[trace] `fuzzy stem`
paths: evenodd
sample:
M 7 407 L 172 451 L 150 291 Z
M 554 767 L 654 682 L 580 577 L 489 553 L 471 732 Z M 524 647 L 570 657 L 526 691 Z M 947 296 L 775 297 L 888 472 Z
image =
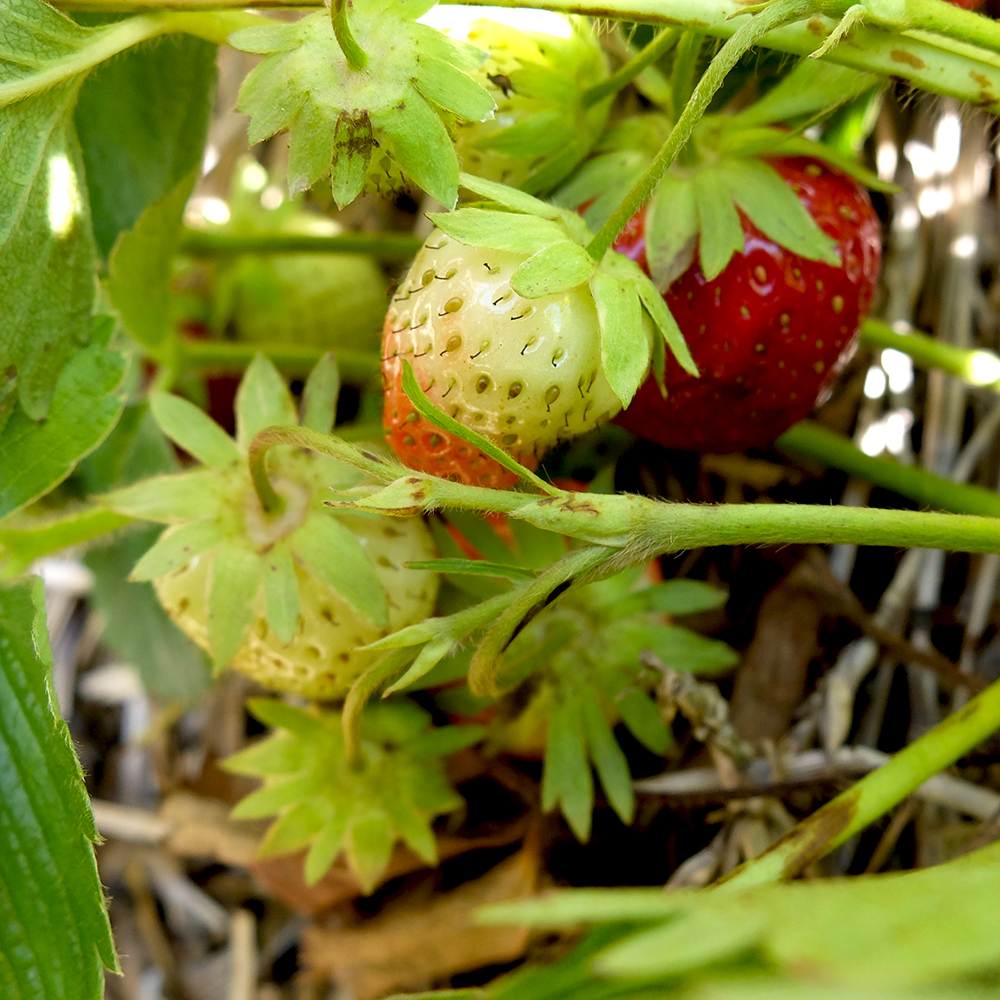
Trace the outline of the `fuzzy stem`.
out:
M 586 90 L 582 96 L 581 101 L 584 108 L 590 108 L 609 96 L 618 92 L 677 44 L 683 35 L 679 28 L 666 28 L 661 31 L 637 54 L 607 78 Z
M 862 342 L 867 346 L 878 349 L 892 349 L 907 354 L 919 367 L 927 369 L 938 369 L 957 377 L 974 386 L 987 388 L 1000 394 L 1000 356 L 991 351 L 957 347 L 916 331 L 900 333 L 884 323 L 869 319 L 862 326 Z
M 184 370 L 221 370 L 240 371 L 246 368 L 257 354 L 263 354 L 285 373 L 304 374 L 311 370 L 327 351 L 323 348 L 297 344 L 278 343 L 274 344 L 257 344 L 232 341 L 202 340 L 179 338 L 178 367 Z M 371 352 L 339 348 L 335 353 L 341 374 L 352 379 L 370 379 L 378 373 L 380 362 L 379 356 Z
M 334 0 L 331 4 L 331 19 L 334 32 L 341 49 L 345 56 L 351 70 L 358 71 L 365 69 L 368 62 L 367 54 L 360 47 L 355 40 L 349 24 L 348 14 L 349 0 Z
M 798 20 L 809 12 L 810 0 L 780 0 L 745 21 L 719 51 L 698 83 L 691 97 L 653 162 L 586 248 L 592 258 L 600 262 L 631 218 L 647 200 L 666 171 L 689 140 L 695 127 L 732 68 L 749 49 L 773 29 Z
M 882 767 L 866 776 L 807 818 L 762 854 L 746 862 L 716 884 L 727 889 L 742 889 L 795 877 L 811 864 L 852 837 L 909 795 L 926 780 L 949 766 L 1000 728 L 1000 682 L 996 682 L 923 736 L 897 753 Z
M 369 254 L 381 260 L 406 261 L 420 250 L 422 243 L 421 239 L 402 233 L 374 233 L 352 232 L 335 235 L 323 235 L 292 233 L 276 233 L 251 235 L 210 231 L 186 227 L 181 238 L 180 252 L 197 257 L 215 257 L 245 254 L 314 253 Z
M 812 421 L 801 421 L 780 437 L 776 443 L 779 449 L 798 457 L 813 459 L 893 491 L 920 504 L 959 514 L 968 514 L 1000 518 L 1000 494 L 978 486 L 958 483 L 914 466 L 905 466 L 892 459 L 865 455 L 850 439 L 829 431 Z

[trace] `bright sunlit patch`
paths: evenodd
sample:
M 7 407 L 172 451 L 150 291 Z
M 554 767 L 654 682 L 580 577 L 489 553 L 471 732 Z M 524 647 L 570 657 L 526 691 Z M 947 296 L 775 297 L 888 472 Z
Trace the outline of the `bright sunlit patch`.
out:
M 249 161 L 242 166 L 239 180 L 244 189 L 254 193 L 263 191 L 268 182 L 268 175 L 263 166 L 255 161 Z
M 874 365 L 869 368 L 866 377 L 864 387 L 864 393 L 867 398 L 875 400 L 882 398 L 885 393 L 887 385 L 887 378 L 885 373 L 881 367 Z
M 967 365 L 966 378 L 973 383 L 979 385 L 990 385 L 1000 380 L 1000 358 L 991 352 L 983 351 L 974 351 L 971 356 Z
M 270 185 L 263 190 L 260 196 L 261 206 L 268 210 L 274 210 L 281 206 L 284 201 L 285 195 L 281 188 L 276 185 Z
M 207 175 L 217 166 L 220 161 L 220 154 L 218 148 L 213 144 L 209 143 L 204 152 L 201 169 L 203 176 Z
M 921 214 L 927 219 L 950 210 L 954 203 L 954 192 L 950 185 L 925 187 L 918 196 L 918 207 Z
M 572 37 L 572 26 L 565 16 L 551 11 L 484 6 L 474 7 L 446 4 L 439 4 L 418 20 L 463 40 L 467 37 L 470 25 L 477 20 L 484 18 L 508 25 L 522 31 L 542 33 L 564 38 Z
M 893 349 L 884 349 L 881 355 L 881 364 L 887 375 L 890 391 L 895 394 L 905 392 L 913 385 L 914 377 L 912 360 L 908 355 Z
M 877 456 L 885 450 L 886 440 L 885 425 L 883 421 L 877 421 L 867 428 L 860 439 L 859 446 L 863 453 L 871 457 Z
M 903 147 L 903 152 L 910 164 L 915 178 L 920 181 L 930 180 L 936 172 L 937 160 L 934 150 L 923 142 L 911 139 L 906 142 Z
M 917 208 L 913 203 L 907 202 L 897 212 L 893 219 L 892 225 L 894 229 L 900 232 L 911 232 L 917 229 L 920 224 L 921 214 Z
M 48 219 L 51 232 L 57 240 L 65 239 L 73 228 L 75 221 L 81 212 L 82 202 L 76 174 L 65 154 L 55 154 L 49 161 Z
M 937 172 L 942 175 L 946 175 L 952 172 L 957 165 L 959 159 L 961 147 L 961 122 L 959 117 L 955 112 L 949 111 L 942 115 L 935 128 L 934 135 L 934 159 Z
M 228 205 L 222 199 L 215 197 L 193 198 L 190 204 L 191 211 L 202 220 L 219 225 L 224 225 L 230 221 L 231 215 Z
M 913 424 L 913 413 L 908 409 L 900 409 L 887 414 L 885 418 L 885 446 L 889 453 L 895 456 L 899 456 L 905 452 L 907 447 L 907 435 Z
M 978 240 L 974 235 L 968 234 L 964 234 L 953 241 L 951 245 L 951 253 L 956 257 L 963 259 L 970 259 L 975 256 L 978 249 Z
M 876 160 L 877 172 L 880 178 L 886 181 L 892 181 L 895 175 L 898 164 L 898 149 L 893 142 L 885 140 L 879 143 L 876 153 Z

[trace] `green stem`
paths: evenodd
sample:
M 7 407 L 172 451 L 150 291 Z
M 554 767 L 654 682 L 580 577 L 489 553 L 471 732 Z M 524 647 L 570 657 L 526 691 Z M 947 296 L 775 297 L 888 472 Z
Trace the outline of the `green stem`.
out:
M 243 371 L 257 354 L 265 354 L 280 370 L 294 374 L 304 374 L 311 370 L 326 352 L 326 348 L 295 344 L 256 344 L 232 341 L 202 340 L 179 338 L 177 363 L 180 369 Z M 343 376 L 354 379 L 369 379 L 377 374 L 380 364 L 380 357 L 372 352 L 338 348 L 336 355 L 338 367 Z
M 400 233 L 374 233 L 352 232 L 335 235 L 323 235 L 288 233 L 275 233 L 246 235 L 224 232 L 213 232 L 187 227 L 181 237 L 180 252 L 197 257 L 215 257 L 245 254 L 316 253 L 369 254 L 379 259 L 391 261 L 406 261 L 420 250 L 422 242 L 419 238 Z
M 909 795 L 925 781 L 949 766 L 1000 728 L 1000 682 L 996 682 L 923 736 L 894 755 L 885 765 L 869 774 L 807 818 L 762 854 L 748 861 L 716 883 L 726 889 L 741 889 L 795 877 L 811 864 L 852 837 Z
M 779 438 L 776 444 L 779 449 L 796 456 L 816 460 L 890 490 L 923 505 L 960 514 L 968 514 L 1000 518 L 1000 494 L 985 488 L 956 482 L 933 474 L 914 466 L 905 466 L 892 459 L 865 455 L 850 439 L 830 431 L 811 421 L 801 421 Z
M 609 96 L 618 92 L 676 45 L 683 34 L 678 28 L 666 28 L 659 32 L 643 49 L 611 75 L 585 91 L 581 99 L 584 108 L 590 108 Z
M 780 0 L 745 21 L 722 47 L 705 72 L 654 161 L 586 248 L 592 258 L 600 262 L 631 218 L 647 200 L 666 171 L 689 140 L 695 127 L 728 74 L 746 52 L 772 30 L 802 18 L 810 12 L 810 0 Z
M 916 331 L 899 333 L 885 323 L 869 319 L 863 323 L 861 332 L 862 342 L 867 346 L 878 349 L 893 349 L 906 354 L 921 368 L 939 370 L 962 379 L 970 385 L 988 388 L 1000 394 L 1000 356 L 991 351 L 957 347 Z
M 367 66 L 368 60 L 367 54 L 361 49 L 354 38 L 350 28 L 348 16 L 349 0 L 333 0 L 331 7 L 331 19 L 334 33 L 351 69 L 355 71 L 363 70 Z

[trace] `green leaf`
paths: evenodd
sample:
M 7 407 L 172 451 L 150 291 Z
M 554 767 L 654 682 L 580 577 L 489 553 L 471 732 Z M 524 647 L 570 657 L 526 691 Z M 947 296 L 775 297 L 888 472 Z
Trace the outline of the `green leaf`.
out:
M 511 286 L 516 293 L 527 298 L 537 298 L 573 289 L 587 281 L 595 274 L 597 263 L 582 246 L 568 239 L 551 244 L 535 253 L 515 269 L 511 276 Z
M 412 664 L 401 677 L 389 686 L 384 692 L 386 696 L 406 689 L 429 673 L 445 657 L 451 652 L 455 644 L 454 640 L 448 636 L 429 641 L 420 652 Z
M 740 160 L 721 163 L 715 170 L 734 200 L 755 226 L 767 236 L 793 253 L 811 260 L 820 260 L 833 266 L 839 266 L 841 262 L 835 242 L 823 232 L 792 190 L 771 166 L 759 160 Z
M 307 845 L 313 837 L 322 830 L 329 809 L 323 809 L 323 804 L 314 799 L 307 799 L 296 804 L 269 828 L 258 852 L 258 857 L 265 858 L 299 851 Z
M 123 661 L 135 667 L 146 690 L 165 704 L 193 705 L 209 689 L 211 678 L 204 653 L 170 620 L 156 596 L 151 584 L 128 581 L 129 571 L 141 553 L 153 544 L 160 529 L 152 526 L 139 526 L 122 534 L 107 545 L 89 550 L 84 560 L 95 577 L 91 598 L 104 621 L 101 641 Z
M 214 100 L 216 69 L 216 46 L 191 36 L 174 34 L 122 53 L 89 72 L 80 90 L 74 116 L 83 156 L 97 248 L 106 259 L 120 233 L 132 229 L 147 208 L 181 186 L 184 178 L 201 163 Z
M 584 736 L 588 746 L 590 756 L 609 802 L 623 823 L 630 825 L 634 817 L 635 800 L 628 763 L 610 728 L 592 691 L 588 686 L 582 685 L 579 694 L 581 715 Z
M 104 495 L 98 499 L 102 505 L 121 514 L 168 524 L 177 524 L 210 518 L 219 508 L 225 493 L 225 481 L 212 470 L 202 469 L 173 475 L 155 476 L 123 489 Z
M 542 790 L 542 809 L 548 813 L 558 804 L 578 840 L 586 842 L 590 835 L 593 805 L 593 781 L 584 741 L 580 707 L 564 696 L 569 692 L 563 692 L 563 696 L 554 701 L 548 722 Z
M 298 585 L 291 553 L 287 545 L 279 543 L 274 546 L 263 558 L 267 623 L 281 642 L 289 643 L 294 638 L 298 625 L 300 609 L 300 598 Z
M 0 585 L 0 761 L 0 845 L 0 910 L 5 914 L 0 926 L 0 995 L 21 1000 L 94 1000 L 103 993 L 103 968 L 119 971 L 92 844 L 98 837 L 69 730 L 57 715 L 49 677 L 51 658 L 44 626 L 44 597 L 40 579 L 8 586 Z
M 489 93 L 478 83 L 459 69 L 442 59 L 427 55 L 417 57 L 417 79 L 414 85 L 423 96 L 441 108 L 469 121 L 482 122 L 492 117 L 496 105 Z
M 123 409 L 125 396 L 120 387 L 126 367 L 126 356 L 95 343 L 77 354 L 63 369 L 55 386 L 48 417 L 43 423 L 37 423 L 23 410 L 15 411 L 0 434 L 0 467 L 4 470 L 0 482 L 0 518 L 44 494 L 66 478 L 80 459 L 97 447 L 111 431 Z
M 267 777 L 288 775 L 302 770 L 306 763 L 307 747 L 306 743 L 298 739 L 290 732 L 273 732 L 264 739 L 253 743 L 244 749 L 225 758 L 221 765 L 225 770 L 238 774 L 247 774 Z
M 693 260 L 698 236 L 698 215 L 696 206 L 694 185 L 690 180 L 677 178 L 667 173 L 658 186 L 646 215 L 646 251 L 651 276 L 657 289 L 663 292 L 687 270 Z
M 236 819 L 257 819 L 276 813 L 302 800 L 312 792 L 314 783 L 313 776 L 307 773 L 282 781 L 266 784 L 243 799 L 232 809 L 231 816 Z
M 0 109 L 0 143 L 6 162 L 0 176 L 0 288 L 4 288 L 4 307 L 0 315 L 0 372 L 15 369 L 20 402 L 29 417 L 40 419 L 46 415 L 61 369 L 87 340 L 95 292 L 94 267 L 96 254 L 83 178 L 84 170 L 71 118 L 80 78 L 74 78 Z M 36 37 L 38 10 L 47 5 L 23 2 L 21 30 L 6 35 L 23 39 L 28 36 L 29 63 L 33 68 L 43 61 L 51 40 Z M 9 77 L 6 65 L 0 63 L 0 82 Z M 52 12 L 51 19 L 69 20 Z
M 194 404 L 178 396 L 158 391 L 150 393 L 149 401 L 154 416 L 163 432 L 183 449 L 204 464 L 223 472 L 242 457 L 235 443 L 223 429 Z
M 289 539 L 293 553 L 311 574 L 342 597 L 361 617 L 378 627 L 388 627 L 389 623 L 387 598 L 383 587 L 358 538 L 336 518 L 327 514 L 313 514 Z
M 629 688 L 617 696 L 614 702 L 624 723 L 636 738 L 653 753 L 663 756 L 673 744 L 672 734 L 663 721 L 659 707 L 643 692 L 636 688 Z
M 663 337 L 675 358 L 685 371 L 697 377 L 699 373 L 683 334 L 661 295 L 649 279 L 640 274 L 634 281 L 635 288 L 647 313 Z
M 340 378 L 335 356 L 333 352 L 327 352 L 320 360 L 309 375 L 303 392 L 302 411 L 302 426 L 327 434 L 331 433 L 335 423 L 336 411 L 340 388 Z
M 438 855 L 435 837 L 429 822 L 406 796 L 407 789 L 401 789 L 399 795 L 385 796 L 384 803 L 398 834 L 411 850 L 428 865 L 437 865 Z
M 602 271 L 597 271 L 591 280 L 590 284 L 601 328 L 601 348 L 602 366 L 608 382 L 624 407 L 628 406 L 639 386 L 648 374 L 651 349 L 651 339 L 648 321 L 643 312 L 635 288 Z
M 235 542 L 223 541 L 216 549 L 213 563 L 208 615 L 209 642 L 216 671 L 224 668 L 242 646 L 254 616 L 253 606 L 261 583 L 261 557 L 251 550 Z
M 130 575 L 131 581 L 152 581 L 188 562 L 193 557 L 209 550 L 222 541 L 224 535 L 216 522 L 207 520 L 190 523 L 168 529 L 134 566 Z
M 306 858 L 304 873 L 307 885 L 314 885 L 327 871 L 334 862 L 341 849 L 347 828 L 348 816 L 345 810 L 339 810 L 324 826 L 311 846 Z
M 415 101 L 404 109 L 395 107 L 387 109 L 372 119 L 374 125 L 381 133 L 381 141 L 390 151 L 403 169 L 421 188 L 446 207 L 453 207 L 457 200 L 459 165 L 457 155 L 447 130 L 436 112 L 423 101 Z
M 464 244 L 515 253 L 531 254 L 544 249 L 553 243 L 566 241 L 566 233 L 563 227 L 552 221 L 528 215 L 476 208 L 462 208 L 450 213 L 432 213 L 428 216 L 443 232 Z
M 514 211 L 551 220 L 561 219 L 561 211 L 555 206 L 507 185 L 463 172 L 459 179 L 462 188 Z
M 271 362 L 262 354 L 258 353 L 247 369 L 240 383 L 235 402 L 237 426 L 237 443 L 244 451 L 260 430 L 273 426 L 298 426 L 298 418 L 292 398 L 285 381 Z
M 173 261 L 180 235 L 185 204 L 197 178 L 197 170 L 193 170 L 182 178 L 173 190 L 148 206 L 131 230 L 120 235 L 111 254 L 110 263 L 111 276 L 106 283 L 107 293 L 129 333 L 148 349 L 154 350 L 173 334 L 171 308 L 172 297 L 169 286 Z
M 715 169 L 705 169 L 696 174 L 693 184 L 695 201 L 697 206 L 699 227 L 699 256 L 702 272 L 708 281 L 714 280 L 728 264 L 734 253 L 742 252 L 744 245 L 744 236 L 740 219 L 726 185 Z
M 391 820 L 384 812 L 374 812 L 351 822 L 345 846 L 350 868 L 357 876 L 366 892 L 371 892 L 389 863 L 394 839 Z

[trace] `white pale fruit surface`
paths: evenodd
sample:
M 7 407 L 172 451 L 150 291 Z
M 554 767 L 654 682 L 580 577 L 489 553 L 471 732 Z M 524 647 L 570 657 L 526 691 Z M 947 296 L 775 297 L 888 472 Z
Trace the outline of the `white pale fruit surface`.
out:
M 435 231 L 396 291 L 386 322 L 386 352 L 409 361 L 421 385 L 432 402 L 460 422 L 489 437 L 517 457 L 533 453 L 538 456 L 563 440 L 576 437 L 611 419 L 622 408 L 600 367 L 600 331 L 594 302 L 586 287 L 529 300 L 511 290 L 510 276 L 526 255 L 465 246 Z
M 299 623 L 291 643 L 283 643 L 266 624 L 263 586 L 254 601 L 254 621 L 246 641 L 229 665 L 274 690 L 292 691 L 317 700 L 342 699 L 353 681 L 383 654 L 364 652 L 358 648 L 402 627 L 419 622 L 432 613 L 437 589 L 437 576 L 431 572 L 405 569 L 402 563 L 435 558 L 433 544 L 426 526 L 419 518 L 389 519 L 346 515 L 337 518 L 358 536 L 387 594 L 390 627 L 382 630 L 358 616 L 339 594 L 311 576 L 300 564 L 295 567 L 301 602 Z M 155 581 L 156 592 L 167 613 L 184 632 L 204 649 L 209 649 L 207 615 L 213 553 L 209 551 Z

